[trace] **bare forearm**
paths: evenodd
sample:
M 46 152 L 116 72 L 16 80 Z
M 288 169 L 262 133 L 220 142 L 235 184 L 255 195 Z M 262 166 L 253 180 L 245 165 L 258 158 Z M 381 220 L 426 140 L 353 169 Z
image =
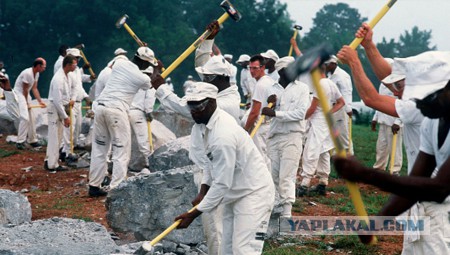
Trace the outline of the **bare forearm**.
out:
M 366 54 L 368 58 L 372 68 L 378 79 L 381 80 L 388 76 L 392 71 L 392 69 L 390 65 L 383 57 L 373 42 L 369 46 L 365 48 Z

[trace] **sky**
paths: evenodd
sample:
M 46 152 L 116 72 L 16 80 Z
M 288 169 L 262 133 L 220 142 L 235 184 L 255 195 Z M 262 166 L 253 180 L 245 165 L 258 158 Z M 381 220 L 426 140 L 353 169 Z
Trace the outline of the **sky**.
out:
M 419 30 L 432 30 L 431 46 L 436 45 L 438 50 L 450 51 L 450 17 L 449 13 L 450 9 L 450 0 L 398 0 L 376 26 L 374 30 L 374 38 L 375 42 L 380 42 L 382 38 L 398 40 L 400 35 L 404 34 L 405 30 L 410 32 L 413 26 L 418 26 Z M 312 26 L 312 20 L 320 9 L 326 4 L 347 3 L 350 7 L 358 9 L 362 17 L 366 17 L 370 21 L 389 0 L 338 0 L 334 1 L 330 0 L 279 0 L 283 3 L 287 3 L 287 8 L 292 20 L 303 27 L 299 34 L 301 35 L 309 31 Z

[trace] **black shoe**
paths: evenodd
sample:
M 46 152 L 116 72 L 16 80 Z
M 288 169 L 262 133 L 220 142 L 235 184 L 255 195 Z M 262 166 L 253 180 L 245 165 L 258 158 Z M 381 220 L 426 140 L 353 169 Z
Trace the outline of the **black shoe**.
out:
M 44 168 L 45 170 L 49 170 L 48 166 L 48 162 L 46 159 L 44 162 Z
M 302 197 L 308 195 L 308 188 L 305 186 L 301 186 L 297 188 L 296 191 L 296 197 Z
M 42 146 L 39 142 L 36 142 L 28 144 L 34 148 L 42 147 Z
M 110 175 L 112 175 L 113 169 L 113 162 L 111 161 L 109 162 L 107 162 L 107 170 Z
M 90 197 L 97 197 L 106 196 L 108 193 L 104 191 L 98 187 L 93 186 L 89 185 L 89 190 L 88 192 Z
M 69 170 L 69 168 L 59 165 L 61 166 L 57 166 L 59 167 L 53 169 L 49 169 L 47 165 L 47 170 L 51 172 L 56 172 L 54 171 L 58 172 L 67 171 Z
M 60 150 L 59 159 L 60 160 L 62 161 L 60 162 L 65 162 L 66 157 L 66 153 L 65 152 L 61 152 Z
M 314 193 L 321 196 L 326 196 L 326 185 L 322 184 L 320 184 L 310 190 L 311 193 Z
M 25 143 L 16 143 L 16 148 L 20 150 L 24 150 L 26 147 L 25 148 Z

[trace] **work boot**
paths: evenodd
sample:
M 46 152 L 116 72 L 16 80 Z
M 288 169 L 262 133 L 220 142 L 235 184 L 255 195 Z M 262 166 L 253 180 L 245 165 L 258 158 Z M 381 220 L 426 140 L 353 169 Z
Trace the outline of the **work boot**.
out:
M 30 146 L 34 147 L 32 148 L 36 148 L 43 147 L 41 146 L 43 145 L 38 142 L 33 142 L 35 143 L 30 143 Z
M 66 157 L 66 153 L 64 151 L 63 153 L 61 149 L 60 148 L 59 156 L 59 160 L 61 160 L 61 162 L 65 162 Z
M 20 150 L 24 150 L 26 147 L 25 148 L 25 143 L 16 143 L 16 148 Z
M 324 184 L 320 184 L 316 186 L 312 188 L 311 188 L 310 192 L 313 193 L 314 193 L 321 196 L 326 196 L 326 185 Z
M 61 165 L 53 169 L 48 168 L 48 164 L 47 166 L 47 170 L 51 172 L 60 172 L 67 171 L 70 169 L 66 167 L 65 166 L 61 166 Z M 44 167 L 45 169 L 45 164 Z M 46 160 L 45 162 L 47 162 Z
M 49 170 L 48 166 L 48 162 L 46 159 L 44 162 L 44 168 L 45 170 Z
M 302 197 L 308 195 L 308 187 L 304 186 L 301 186 L 297 188 L 296 191 L 296 196 L 298 197 Z
M 106 196 L 108 193 L 101 189 L 101 188 L 89 185 L 89 190 L 88 192 L 90 197 L 97 197 Z

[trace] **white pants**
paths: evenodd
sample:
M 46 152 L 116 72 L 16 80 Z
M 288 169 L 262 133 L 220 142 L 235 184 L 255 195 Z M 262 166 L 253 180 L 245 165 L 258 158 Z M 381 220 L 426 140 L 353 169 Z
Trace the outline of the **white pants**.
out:
M 149 163 L 148 159 L 152 152 L 151 153 L 148 134 L 148 129 L 146 117 L 144 112 L 140 110 L 136 109 L 133 109 L 129 111 L 129 117 L 132 130 L 136 138 L 138 145 L 139 150 L 144 158 L 145 158 L 145 165 L 148 167 Z
M 110 187 L 113 188 L 119 185 L 119 183 L 125 180 L 131 153 L 130 139 L 131 135 L 128 114 L 116 108 L 108 108 L 102 105 L 99 105 L 96 110 L 94 129 L 94 140 L 92 143 L 92 150 L 89 177 L 89 185 L 97 187 L 100 187 L 107 171 L 107 158 L 110 145 L 113 147 L 112 152 L 113 172 Z
M 206 238 L 206 241 L 208 249 L 208 255 L 216 255 L 220 254 L 220 250 L 223 232 L 222 220 L 223 210 L 223 205 L 219 203 L 218 207 L 208 212 L 205 212 L 201 214 L 202 225 L 204 234 Z M 203 174 L 194 174 L 194 183 L 198 186 L 198 190 L 200 191 L 202 178 Z
M 293 204 L 295 201 L 295 185 L 297 172 L 302 152 L 302 147 L 303 135 L 300 131 L 287 134 L 278 134 L 268 139 L 268 151 L 271 162 L 271 172 L 275 187 L 280 199 L 279 204 Z
M 270 171 L 271 168 L 271 163 L 269 157 L 268 158 L 267 144 L 268 130 L 269 132 L 270 125 L 267 121 L 266 123 L 262 123 L 253 138 L 253 140 L 257 148 L 260 152 L 264 159 L 267 166 Z
M 378 137 L 376 145 L 376 161 L 372 168 L 375 168 L 385 170 L 388 165 L 390 155 L 392 148 L 393 134 L 390 126 L 380 123 L 379 128 Z M 403 157 L 402 150 L 402 146 L 403 128 L 401 128 L 397 134 L 397 139 L 393 170 L 394 173 L 400 171 L 402 166 Z
M 73 130 L 73 143 L 74 147 L 78 144 L 78 140 L 81 128 L 82 122 L 82 106 L 81 102 L 75 102 L 75 103 L 72 109 L 72 116 L 71 123 Z M 63 152 L 67 153 L 71 152 L 70 129 L 70 127 L 65 127 L 64 130 L 64 139 Z
M 433 202 L 423 202 L 418 206 L 423 206 L 423 215 L 418 216 L 426 216 L 430 217 L 430 235 L 421 235 L 419 239 L 411 242 L 408 239 L 406 235 L 404 238 L 402 255 L 413 255 L 450 254 L 450 217 L 449 219 L 450 211 L 450 202 L 445 202 L 441 204 Z
M 221 247 L 221 254 L 226 255 L 230 254 L 237 255 L 256 255 L 262 253 L 264 242 L 264 238 L 267 232 L 271 213 L 274 201 L 274 187 L 269 185 L 242 198 L 232 203 L 226 204 L 224 205 L 223 214 L 223 235 Z
M 28 109 L 27 103 L 25 98 L 22 94 L 18 94 L 20 113 L 19 125 L 18 130 L 17 143 L 22 143 L 27 141 L 29 143 L 33 143 L 38 141 L 37 139 L 35 123 L 35 118 L 33 113 L 33 109 Z
M 63 121 L 59 117 L 57 111 L 52 102 L 50 102 L 47 107 L 48 119 L 48 139 L 46 153 L 46 159 L 49 169 L 56 169 L 59 165 L 58 161 L 59 159 L 59 148 L 61 142 L 63 129 L 64 128 Z
M 341 142 L 343 146 L 349 153 L 353 155 L 354 154 L 353 147 L 353 143 L 350 143 L 350 139 L 349 126 L 350 117 L 348 115 L 345 111 L 344 107 L 340 109 L 340 110 L 333 114 L 333 116 L 335 120 L 335 126 L 339 131 L 339 136 L 338 138 Z

